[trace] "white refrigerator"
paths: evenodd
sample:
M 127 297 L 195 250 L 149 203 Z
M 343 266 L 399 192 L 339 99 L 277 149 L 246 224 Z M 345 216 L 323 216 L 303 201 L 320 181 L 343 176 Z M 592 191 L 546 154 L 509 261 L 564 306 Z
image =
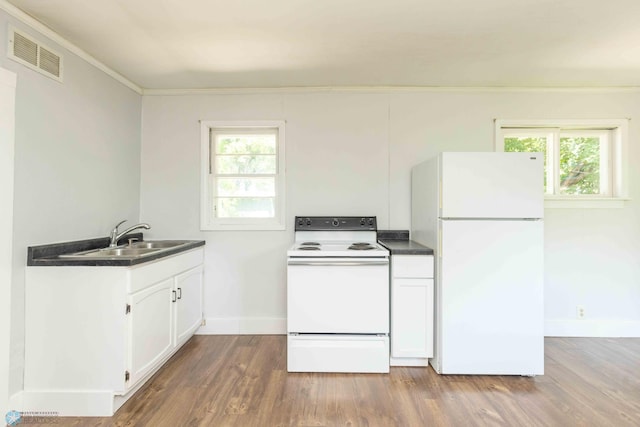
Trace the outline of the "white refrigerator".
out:
M 439 374 L 527 375 L 542 375 L 544 371 L 543 242 L 544 157 L 541 153 L 462 152 L 447 152 L 414 167 L 412 171 L 412 239 L 434 248 L 436 266 L 434 356 L 429 362 Z

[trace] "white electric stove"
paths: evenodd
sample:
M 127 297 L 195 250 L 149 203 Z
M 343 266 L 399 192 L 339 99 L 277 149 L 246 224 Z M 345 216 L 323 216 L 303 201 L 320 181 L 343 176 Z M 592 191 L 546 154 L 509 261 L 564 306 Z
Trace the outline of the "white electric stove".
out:
M 389 252 L 376 243 L 377 225 L 375 217 L 296 217 L 294 245 L 288 250 L 287 283 L 288 372 L 389 372 Z

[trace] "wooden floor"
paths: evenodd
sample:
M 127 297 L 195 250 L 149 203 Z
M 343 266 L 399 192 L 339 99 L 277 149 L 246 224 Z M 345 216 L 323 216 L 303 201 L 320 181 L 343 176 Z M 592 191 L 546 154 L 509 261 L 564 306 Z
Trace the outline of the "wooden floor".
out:
M 376 426 L 640 426 L 640 339 L 566 338 L 546 338 L 545 343 L 545 375 L 534 377 L 482 376 L 439 376 L 430 368 L 391 368 L 391 374 L 299 374 L 286 372 L 286 338 L 282 336 L 195 336 L 133 397 L 111 418 L 59 418 L 51 421 L 63 426 Z

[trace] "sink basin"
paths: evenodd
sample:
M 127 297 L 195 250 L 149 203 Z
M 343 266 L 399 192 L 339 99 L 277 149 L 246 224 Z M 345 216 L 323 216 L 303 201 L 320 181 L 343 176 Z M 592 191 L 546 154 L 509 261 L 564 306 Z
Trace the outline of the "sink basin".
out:
M 88 257 L 99 258 L 122 257 L 126 257 L 131 258 L 145 256 L 159 251 L 161 248 L 145 248 L 122 247 L 118 248 L 107 248 L 67 254 L 58 255 L 59 257 L 68 258 L 76 258 L 80 257 L 83 258 Z
M 136 257 L 141 256 L 152 253 L 156 252 L 160 249 L 140 248 L 114 248 L 110 249 L 103 249 L 86 253 L 81 256 L 96 257 Z
M 129 246 L 126 247 L 129 248 L 152 249 L 166 249 L 171 248 L 182 245 L 189 242 L 188 241 L 170 240 L 166 240 L 164 241 L 146 241 L 134 242 Z

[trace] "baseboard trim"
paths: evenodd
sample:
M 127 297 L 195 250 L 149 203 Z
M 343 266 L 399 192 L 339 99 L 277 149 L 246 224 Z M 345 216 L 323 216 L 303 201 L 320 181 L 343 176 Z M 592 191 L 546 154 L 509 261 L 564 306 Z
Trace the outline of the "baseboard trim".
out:
M 76 392 L 72 391 L 32 391 L 26 390 L 21 392 L 19 397 L 16 401 L 17 406 L 15 409 L 21 412 L 43 413 L 48 412 L 60 416 L 112 416 L 114 412 L 113 401 L 114 403 L 114 396 L 112 392 L 106 391 L 80 391 Z
M 21 409 L 23 405 L 23 391 L 19 391 L 9 397 L 9 409 L 12 410 L 21 410 Z
M 640 337 L 640 321 L 600 320 L 566 320 L 545 320 L 545 336 L 574 337 Z M 206 318 L 206 323 L 197 331 L 197 335 L 231 335 L 235 334 L 244 335 L 266 335 L 275 334 L 282 335 L 286 334 L 286 318 L 262 317 L 240 317 L 216 318 Z
M 401 357 L 401 358 L 390 357 L 390 367 L 427 367 L 429 364 L 429 358 L 405 358 Z
M 230 318 L 205 318 L 205 324 L 195 333 L 199 335 L 286 335 L 286 318 L 264 317 L 254 317 Z
M 545 336 L 552 337 L 605 337 L 609 338 L 626 337 L 640 337 L 640 321 L 604 320 L 576 320 L 571 319 L 567 320 L 545 320 Z

